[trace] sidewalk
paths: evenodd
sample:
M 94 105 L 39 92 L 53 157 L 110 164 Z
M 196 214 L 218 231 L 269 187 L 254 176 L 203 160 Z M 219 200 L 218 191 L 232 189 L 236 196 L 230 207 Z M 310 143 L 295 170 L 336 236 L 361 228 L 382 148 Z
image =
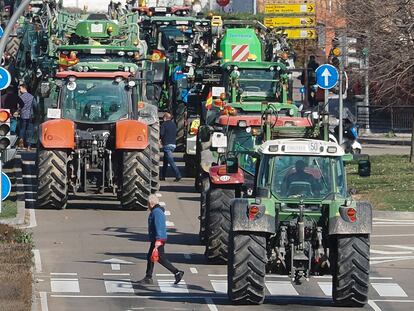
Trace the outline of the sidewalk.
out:
M 368 134 L 370 135 L 364 134 L 360 136 L 359 136 L 358 140 L 363 144 L 387 145 L 411 146 L 411 134 L 406 134 L 404 133 L 398 134 L 397 133 L 395 137 L 386 137 L 386 133 L 378 133 L 380 134 L 374 133 L 376 134 Z

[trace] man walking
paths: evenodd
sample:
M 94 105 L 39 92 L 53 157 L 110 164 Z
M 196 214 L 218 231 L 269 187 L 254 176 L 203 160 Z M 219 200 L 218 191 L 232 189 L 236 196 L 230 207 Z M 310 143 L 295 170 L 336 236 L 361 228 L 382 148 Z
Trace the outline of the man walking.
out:
M 185 273 L 174 267 L 166 257 L 164 247 L 167 239 L 166 224 L 165 212 L 164 208 L 160 206 L 158 198 L 155 194 L 151 194 L 148 199 L 148 207 L 150 211 L 148 219 L 148 229 L 149 239 L 151 243 L 147 256 L 147 265 L 146 274 L 144 278 L 137 283 L 142 284 L 153 284 L 152 276 L 154 268 L 154 257 L 157 257 L 156 253 L 158 250 L 158 262 L 172 273 L 174 274 L 175 278 L 174 284 L 178 284 L 181 280 L 184 274 Z
M 168 167 L 168 163 L 174 171 L 176 179 L 173 181 L 177 182 L 181 180 L 181 175 L 174 161 L 173 154 L 174 149 L 175 151 L 176 145 L 176 137 L 177 129 L 176 125 L 172 119 L 171 113 L 165 113 L 163 117 L 163 122 L 160 129 L 160 136 L 164 152 L 163 165 L 161 173 L 160 180 L 165 180 L 166 175 Z
M 20 140 L 19 145 L 23 144 L 23 147 L 30 150 L 31 146 L 31 142 L 33 134 L 33 126 L 34 110 L 36 103 L 34 96 L 29 93 L 27 89 L 27 85 L 22 82 L 19 86 L 19 90 L 20 94 L 19 99 L 20 121 L 20 131 L 19 136 Z

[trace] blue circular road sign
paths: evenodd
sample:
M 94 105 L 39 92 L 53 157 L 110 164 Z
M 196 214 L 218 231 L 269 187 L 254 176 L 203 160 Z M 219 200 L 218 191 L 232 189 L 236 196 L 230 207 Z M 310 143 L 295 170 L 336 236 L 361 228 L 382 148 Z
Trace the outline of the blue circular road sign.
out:
M 0 67 L 0 90 L 3 90 L 8 88 L 11 82 L 11 76 L 7 69 Z
M 333 66 L 329 64 L 324 64 L 320 66 L 314 71 L 316 72 L 317 84 L 319 88 L 326 89 L 330 89 L 334 87 L 338 82 L 339 78 L 339 74 L 336 68 Z
M 0 25 L 0 38 L 3 37 L 4 31 L 2 27 Z
M 9 177 L 3 172 L 2 171 L 1 180 L 1 200 L 4 201 L 9 195 L 11 191 L 11 182 Z

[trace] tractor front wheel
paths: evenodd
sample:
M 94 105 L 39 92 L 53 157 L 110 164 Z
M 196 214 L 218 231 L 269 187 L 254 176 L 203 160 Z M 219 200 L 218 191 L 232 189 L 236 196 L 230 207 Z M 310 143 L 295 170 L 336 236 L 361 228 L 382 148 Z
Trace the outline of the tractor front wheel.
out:
M 229 251 L 228 276 L 228 296 L 232 303 L 237 304 L 259 304 L 263 303 L 265 296 L 265 277 L 266 255 L 266 235 L 255 232 L 232 232 L 230 236 Z
M 67 204 L 68 196 L 67 164 L 68 160 L 68 153 L 64 150 L 53 150 L 41 149 L 38 151 L 37 164 L 37 176 L 38 184 L 36 205 L 40 208 L 46 208 L 65 209 Z
M 355 307 L 361 307 L 365 305 L 368 299 L 369 277 L 369 269 L 370 243 L 368 235 L 339 235 L 334 238 L 332 258 L 333 279 L 332 280 L 332 294 L 334 302 L 340 306 Z
M 200 217 L 199 215 L 200 224 L 199 237 L 201 244 L 205 244 L 206 238 L 206 197 L 208 190 L 210 186 L 210 182 L 208 177 L 204 177 L 201 181 L 201 185 L 200 204 Z
M 151 162 L 149 146 L 144 151 L 124 151 L 123 154 L 121 196 L 120 200 L 123 208 L 137 210 L 146 210 L 147 206 L 148 198 L 151 192 L 151 181 L 152 177 Z
M 186 128 L 185 124 L 186 114 L 186 106 L 184 102 L 180 101 L 178 101 L 175 105 L 174 114 L 175 122 L 177 126 L 176 143 L 176 151 L 180 152 L 184 152 L 185 150 L 185 134 Z
M 206 198 L 206 247 L 205 254 L 209 262 L 221 263 L 226 264 L 228 257 L 228 247 L 229 233 L 231 229 L 231 221 L 230 208 L 231 200 L 235 198 L 235 190 L 233 189 L 211 188 L 207 193 Z
M 151 193 L 156 193 L 159 189 L 159 163 L 160 159 L 159 140 L 159 120 L 150 126 L 149 144 L 149 148 L 150 154 L 146 156 L 151 160 Z

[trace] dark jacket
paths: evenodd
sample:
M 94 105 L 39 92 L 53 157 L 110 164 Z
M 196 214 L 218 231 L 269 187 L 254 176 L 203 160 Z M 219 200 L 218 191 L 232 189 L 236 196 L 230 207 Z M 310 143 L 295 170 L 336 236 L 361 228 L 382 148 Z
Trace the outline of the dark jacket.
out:
M 162 145 L 165 146 L 170 144 L 175 145 L 176 143 L 176 137 L 177 129 L 176 125 L 173 120 L 169 120 L 163 122 L 160 129 L 160 134 Z
M 149 239 L 151 242 L 155 242 L 157 240 L 161 240 L 166 241 L 167 239 L 166 222 L 165 212 L 164 208 L 159 205 L 156 205 L 151 211 L 148 218 L 148 231 Z

